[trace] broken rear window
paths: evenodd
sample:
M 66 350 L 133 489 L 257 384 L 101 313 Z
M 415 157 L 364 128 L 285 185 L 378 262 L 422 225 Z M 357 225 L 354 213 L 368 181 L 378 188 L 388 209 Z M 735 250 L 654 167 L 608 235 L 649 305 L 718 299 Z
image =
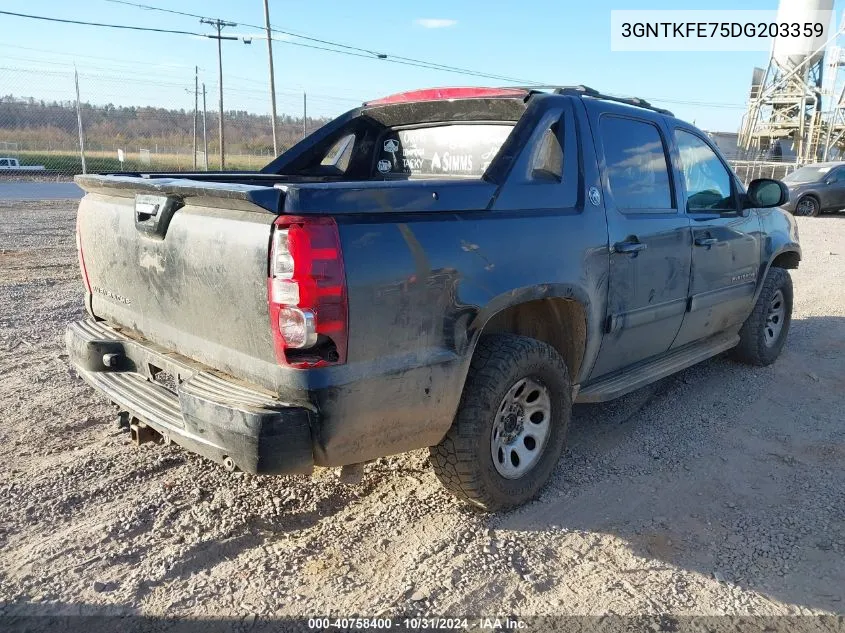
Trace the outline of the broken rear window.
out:
M 513 123 L 503 124 L 463 124 L 434 126 L 397 130 L 391 132 L 383 138 L 378 149 L 374 175 L 378 177 L 403 176 L 440 177 L 444 176 L 479 177 L 484 173 L 512 130 Z

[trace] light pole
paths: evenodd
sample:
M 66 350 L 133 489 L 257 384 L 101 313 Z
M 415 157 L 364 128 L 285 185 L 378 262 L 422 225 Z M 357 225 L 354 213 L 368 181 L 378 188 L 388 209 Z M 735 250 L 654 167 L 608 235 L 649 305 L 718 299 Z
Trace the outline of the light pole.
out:
M 195 85 L 193 93 L 194 97 L 193 126 L 193 168 L 195 172 L 197 169 L 197 161 L 198 117 L 198 67 L 195 65 Z M 191 91 L 186 88 L 185 92 L 190 93 Z
M 271 103 L 271 121 L 274 156 L 278 156 L 277 129 L 276 118 L 276 101 L 272 42 L 272 38 L 269 14 L 269 0 L 264 0 L 265 25 L 268 49 L 269 73 L 269 79 Z
M 194 108 L 193 119 L 193 166 L 195 172 L 197 169 L 197 134 L 198 112 L 198 66 L 195 66 Z
M 216 27 L 217 35 L 205 35 L 211 39 L 216 39 L 218 43 L 218 67 L 219 109 L 219 123 L 218 127 L 219 141 L 220 169 L 225 169 L 224 139 L 223 108 L 223 83 L 222 60 L 222 40 L 236 40 L 240 38 L 233 36 L 222 36 L 221 32 L 224 27 L 233 27 L 238 25 L 236 23 L 224 21 L 219 19 L 213 19 L 201 18 L 200 22 Z
M 204 158 L 204 171 L 208 172 L 208 144 L 207 135 L 206 112 L 206 90 L 205 83 L 202 84 L 203 104 L 203 114 L 202 118 L 203 130 Z

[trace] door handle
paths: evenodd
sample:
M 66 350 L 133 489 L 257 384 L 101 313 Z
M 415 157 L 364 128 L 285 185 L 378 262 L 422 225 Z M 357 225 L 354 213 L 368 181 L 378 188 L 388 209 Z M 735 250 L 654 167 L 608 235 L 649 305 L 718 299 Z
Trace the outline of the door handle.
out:
M 613 245 L 613 252 L 624 254 L 635 254 L 647 248 L 647 244 L 632 240 L 625 240 L 627 241 L 618 242 Z
M 697 237 L 694 242 L 696 246 L 711 246 L 719 242 L 718 238 L 708 237 Z

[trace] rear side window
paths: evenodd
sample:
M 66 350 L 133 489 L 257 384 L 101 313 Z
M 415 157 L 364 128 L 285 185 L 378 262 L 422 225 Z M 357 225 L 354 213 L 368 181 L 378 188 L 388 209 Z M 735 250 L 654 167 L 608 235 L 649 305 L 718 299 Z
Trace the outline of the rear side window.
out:
M 561 182 L 563 175 L 563 150 L 558 139 L 558 123 L 545 131 L 542 138 L 536 149 L 532 160 L 531 171 L 531 177 L 535 180 Z
M 668 211 L 673 209 L 668 162 L 662 138 L 657 127 L 647 122 L 615 116 L 603 116 L 600 123 L 600 128 L 610 189 L 616 208 L 622 211 Z
M 4 159 L 0 159 L 0 166 L 7 166 L 9 165 L 8 160 Z
M 321 161 L 321 166 L 329 166 L 337 168 L 341 173 L 347 170 L 349 162 L 356 139 L 354 134 L 350 134 L 343 137 L 336 142 Z

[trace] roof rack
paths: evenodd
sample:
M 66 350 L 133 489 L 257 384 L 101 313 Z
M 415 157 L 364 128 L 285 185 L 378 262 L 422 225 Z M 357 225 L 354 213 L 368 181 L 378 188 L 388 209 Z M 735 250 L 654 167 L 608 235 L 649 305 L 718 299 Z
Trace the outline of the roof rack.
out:
M 553 94 L 582 97 L 585 96 L 634 106 L 647 109 L 669 116 L 675 116 L 671 111 L 651 105 L 649 102 L 643 99 L 634 97 L 630 98 L 616 97 L 604 94 L 592 88 L 582 85 L 577 85 L 573 86 L 522 86 L 520 87 L 533 92 L 538 92 L 544 89 L 552 90 Z

